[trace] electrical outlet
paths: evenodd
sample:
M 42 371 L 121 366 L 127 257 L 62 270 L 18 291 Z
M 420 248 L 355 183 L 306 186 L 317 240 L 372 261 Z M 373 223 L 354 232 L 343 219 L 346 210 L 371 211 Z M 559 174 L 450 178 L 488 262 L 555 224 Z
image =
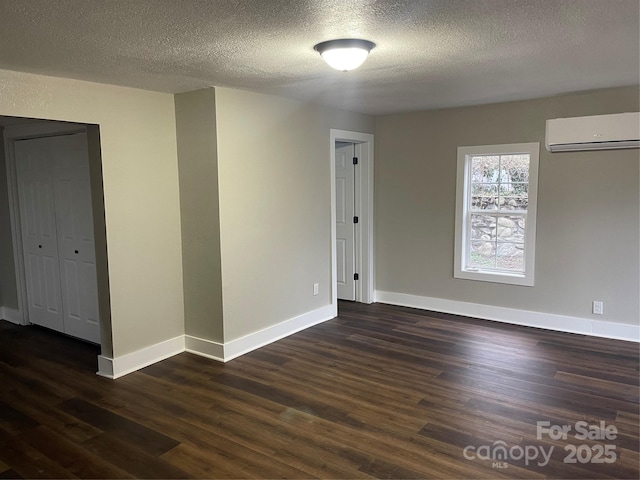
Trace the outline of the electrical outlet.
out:
M 598 315 L 602 315 L 603 313 L 603 302 L 601 301 L 593 301 L 592 312 L 594 314 Z
M 319 285 L 318 283 L 314 283 L 313 286 L 313 295 L 315 296 L 319 294 Z

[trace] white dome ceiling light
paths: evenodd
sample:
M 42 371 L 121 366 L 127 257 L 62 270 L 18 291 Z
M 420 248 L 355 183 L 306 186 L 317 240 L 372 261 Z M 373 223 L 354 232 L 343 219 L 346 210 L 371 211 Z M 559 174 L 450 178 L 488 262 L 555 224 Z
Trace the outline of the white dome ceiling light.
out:
M 352 70 L 360 66 L 366 59 L 369 53 L 376 45 L 370 41 L 359 39 L 336 39 L 322 42 L 314 46 L 314 50 L 318 51 L 328 65 L 337 70 L 346 71 Z

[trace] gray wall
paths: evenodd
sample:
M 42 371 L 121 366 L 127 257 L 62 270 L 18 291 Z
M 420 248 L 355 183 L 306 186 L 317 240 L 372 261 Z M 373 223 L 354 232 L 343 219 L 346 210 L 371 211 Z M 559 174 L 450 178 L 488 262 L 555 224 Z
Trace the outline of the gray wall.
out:
M 370 133 L 374 132 L 374 118 L 363 115 L 332 109 L 278 97 L 216 87 L 221 241 L 224 313 L 224 337 L 227 342 L 329 305 L 331 261 L 331 217 L 330 128 Z M 313 283 L 320 283 L 320 294 L 313 297 Z
M 180 191 L 180 201 L 185 322 L 185 334 L 223 343 L 222 277 L 221 273 L 218 177 L 215 90 L 210 88 L 175 95 L 177 142 Z
M 175 95 L 175 99 L 182 235 L 186 334 L 221 343 L 225 343 L 329 305 L 331 259 L 330 210 L 331 203 L 330 152 L 330 129 L 334 128 L 373 133 L 375 119 L 363 115 L 325 108 L 278 97 L 224 88 L 212 88 Z M 313 297 L 313 283 L 320 283 L 320 294 Z
M 545 119 L 633 111 L 639 109 L 639 91 L 637 86 L 526 101 L 415 113 L 384 116 L 376 118 L 375 229 L 377 290 L 632 324 L 638 324 L 639 309 L 639 150 L 629 150 L 551 154 L 544 147 Z M 535 287 L 512 286 L 453 278 L 454 224 L 455 217 L 456 153 L 457 146 L 530 142 L 541 143 L 538 201 Z M 591 316 L 591 300 L 604 300 L 604 316 Z
M 102 166 L 102 157 L 99 125 L 86 125 L 90 173 L 95 250 L 96 258 L 96 269 L 100 322 L 100 335 L 103 355 L 111 357 L 113 353 L 111 346 L 113 344 L 112 335 L 111 301 L 109 283 L 108 250 L 105 217 L 104 190 L 104 184 Z
M 102 350 L 105 355 L 119 357 L 184 334 L 184 314 L 178 172 L 174 95 L 73 80 L 0 70 L 0 115 L 58 120 L 99 125 L 106 232 L 111 320 L 111 334 L 102 337 Z
M 5 307 L 13 309 L 18 309 L 15 271 L 14 266 L 13 249 L 8 197 L 8 193 L 6 172 L 4 140 L 2 127 L 0 127 L 0 307 Z

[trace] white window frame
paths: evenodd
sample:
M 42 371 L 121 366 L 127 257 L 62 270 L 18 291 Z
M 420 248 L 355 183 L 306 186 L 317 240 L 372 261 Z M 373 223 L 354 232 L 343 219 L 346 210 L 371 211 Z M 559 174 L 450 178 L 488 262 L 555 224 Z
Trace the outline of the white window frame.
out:
M 540 143 L 536 142 L 528 143 L 458 147 L 457 158 L 456 208 L 454 277 L 457 278 L 525 286 L 533 286 L 534 282 L 537 199 L 539 160 Z M 524 245 L 524 274 L 500 272 L 467 267 L 466 263 L 468 256 L 470 228 L 469 198 L 471 181 L 470 170 L 470 160 L 471 156 L 488 155 L 507 155 L 510 154 L 528 154 L 530 159 L 529 169 L 528 201 Z M 499 213 L 491 211 L 486 213 Z

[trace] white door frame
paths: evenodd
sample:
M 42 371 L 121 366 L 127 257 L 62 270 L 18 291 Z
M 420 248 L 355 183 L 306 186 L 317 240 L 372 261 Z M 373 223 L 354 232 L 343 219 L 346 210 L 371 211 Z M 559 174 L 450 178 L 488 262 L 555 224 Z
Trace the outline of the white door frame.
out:
M 23 253 L 22 232 L 20 220 L 18 189 L 15 154 L 15 142 L 20 140 L 78 133 L 86 133 L 86 127 L 82 125 L 43 121 L 42 123 L 35 123 L 23 125 L 9 126 L 4 128 L 5 146 L 5 153 L 8 188 L 8 198 L 13 247 L 18 309 L 17 322 L 22 325 L 30 325 L 29 320 L 25 270 Z
M 373 192 L 374 184 L 373 180 L 374 164 L 374 135 L 370 134 L 343 130 L 330 129 L 331 200 L 331 304 L 337 316 L 337 281 L 336 216 L 335 141 L 349 142 L 356 144 L 356 155 L 359 160 L 359 166 L 356 170 L 355 186 L 356 190 L 356 214 L 359 218 L 359 222 L 356 226 L 355 238 L 356 248 L 356 271 L 359 275 L 359 279 L 356 285 L 356 302 L 369 304 L 374 302 L 374 282 L 373 215 Z

